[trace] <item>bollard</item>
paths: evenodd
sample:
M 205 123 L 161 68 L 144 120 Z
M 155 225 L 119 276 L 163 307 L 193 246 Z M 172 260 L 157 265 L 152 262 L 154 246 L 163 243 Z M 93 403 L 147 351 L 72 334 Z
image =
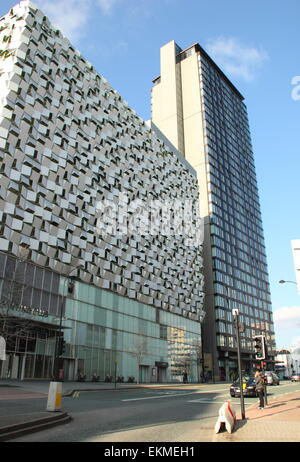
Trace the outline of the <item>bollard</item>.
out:
M 223 404 L 219 410 L 219 416 L 217 421 L 215 425 L 215 433 L 219 432 L 223 424 L 225 424 L 225 429 L 231 434 L 234 427 L 236 419 L 236 413 L 234 409 L 230 407 L 230 401 L 225 401 L 225 403 Z
M 61 410 L 62 392 L 62 383 L 60 382 L 50 382 L 49 390 L 48 394 L 47 411 L 53 411 L 51 412 L 59 411 Z

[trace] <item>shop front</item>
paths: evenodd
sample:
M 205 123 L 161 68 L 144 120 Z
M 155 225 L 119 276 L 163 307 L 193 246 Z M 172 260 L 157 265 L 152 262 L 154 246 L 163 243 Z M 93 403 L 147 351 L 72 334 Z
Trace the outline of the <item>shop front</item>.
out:
M 5 360 L 0 360 L 0 379 L 18 379 L 20 380 L 33 378 L 38 379 L 49 379 L 53 377 L 54 362 L 56 337 L 58 333 L 58 326 L 39 322 L 40 321 L 30 320 L 30 327 L 28 327 L 28 320 L 23 320 L 17 319 L 14 321 L 10 320 L 9 329 L 2 335 L 7 339 L 6 344 Z

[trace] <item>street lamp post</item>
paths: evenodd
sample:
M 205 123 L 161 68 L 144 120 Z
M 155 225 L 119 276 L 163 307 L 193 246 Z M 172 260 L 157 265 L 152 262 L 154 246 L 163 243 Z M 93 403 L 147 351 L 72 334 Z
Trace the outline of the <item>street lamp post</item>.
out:
M 241 410 L 241 414 L 242 420 L 245 420 L 245 409 L 243 391 L 242 369 L 241 364 L 241 358 L 240 337 L 240 327 L 239 316 L 239 312 L 237 309 L 233 309 L 232 312 L 234 319 L 235 326 L 236 330 L 237 352 L 238 360 L 239 382 L 240 386 L 240 396 Z
M 78 268 L 72 268 L 70 272 L 65 278 L 63 288 L 63 294 L 61 303 L 60 307 L 59 320 L 60 318 L 59 324 L 58 337 L 57 335 L 55 345 L 54 366 L 54 377 L 55 381 L 59 381 L 63 379 L 59 376 L 59 343 L 61 338 L 62 328 L 63 309 L 64 301 L 64 295 L 66 287 L 66 283 L 70 277 L 71 277 L 73 272 L 78 270 Z
M 202 380 L 204 380 L 204 361 L 203 342 L 203 322 L 206 315 L 206 313 L 203 309 L 202 311 L 201 309 L 199 317 L 200 325 L 201 343 L 201 360 L 200 358 L 201 364 L 201 368 Z
M 281 281 L 277 281 L 282 284 L 285 283 L 292 283 L 297 285 L 297 282 L 293 281 L 289 281 L 288 279 L 288 281 L 284 280 L 279 280 Z

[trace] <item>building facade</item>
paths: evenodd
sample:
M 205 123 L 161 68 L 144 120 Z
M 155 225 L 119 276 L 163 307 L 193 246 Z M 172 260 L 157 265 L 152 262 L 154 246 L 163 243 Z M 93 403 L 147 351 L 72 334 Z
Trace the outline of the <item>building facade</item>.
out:
M 243 370 L 250 371 L 253 367 L 253 336 L 264 333 L 267 341 L 270 367 L 274 363 L 275 343 L 267 264 L 254 162 L 246 107 L 241 94 L 198 43 L 183 50 L 172 40 L 160 49 L 161 74 L 153 81 L 152 96 L 152 120 L 185 157 L 197 172 L 200 194 L 200 212 L 205 222 L 204 255 L 205 289 L 204 353 L 206 370 L 214 370 L 215 378 L 228 379 L 237 366 L 236 346 L 232 318 L 232 309 L 238 309 L 245 330 L 241 338 Z
M 279 350 L 276 352 L 275 361 L 275 371 L 279 378 L 283 380 L 286 379 L 290 378 L 295 370 L 294 368 L 293 359 L 291 351 L 284 349 L 283 350 Z
M 115 375 L 146 381 L 178 380 L 186 368 L 191 380 L 198 380 L 201 365 L 198 353 L 201 344 L 200 321 L 203 304 L 203 263 L 199 209 L 199 192 L 196 172 L 170 142 L 151 124 L 146 124 L 49 21 L 45 15 L 31 2 L 23 1 L 0 20 L 0 152 L 1 162 L 0 207 L 1 224 L 0 235 L 1 282 L 0 319 L 2 334 L 7 341 L 6 358 L 1 365 L 1 377 L 52 377 L 58 338 L 64 338 L 67 344 L 59 362 L 67 379 L 74 379 L 79 371 L 89 378 L 94 374 L 102 379 Z

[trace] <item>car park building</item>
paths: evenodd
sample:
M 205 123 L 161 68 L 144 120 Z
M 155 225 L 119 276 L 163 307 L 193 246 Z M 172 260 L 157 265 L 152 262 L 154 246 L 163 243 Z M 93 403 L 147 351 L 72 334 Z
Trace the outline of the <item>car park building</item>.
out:
M 152 123 L 147 125 L 81 55 L 34 4 L 24 0 L 0 20 L 0 145 L 1 167 L 0 200 L 1 229 L 0 234 L 1 329 L 7 338 L 6 360 L 1 362 L 1 377 L 22 378 L 50 378 L 53 374 L 56 338 L 63 332 L 66 346 L 61 363 L 66 379 L 75 379 L 79 370 L 89 378 L 95 373 L 102 380 L 107 376 L 135 377 L 143 381 L 179 380 L 184 369 L 188 368 L 189 380 L 198 380 L 201 364 L 198 353 L 201 344 L 200 321 L 203 304 L 203 263 L 198 201 L 199 193 L 196 171 Z

